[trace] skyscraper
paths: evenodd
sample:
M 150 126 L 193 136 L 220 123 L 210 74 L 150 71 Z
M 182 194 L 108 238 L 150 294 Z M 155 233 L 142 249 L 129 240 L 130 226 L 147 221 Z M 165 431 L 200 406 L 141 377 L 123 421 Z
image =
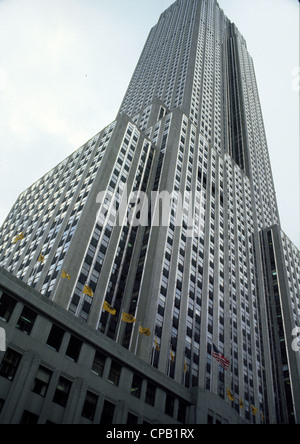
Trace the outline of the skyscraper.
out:
M 297 390 L 291 389 L 288 402 L 283 395 L 284 389 L 273 390 L 283 382 L 281 361 L 274 366 L 274 349 L 279 360 L 278 341 L 271 326 L 278 313 L 271 310 L 267 283 L 268 275 L 266 255 L 262 254 L 263 234 L 269 227 L 280 226 L 277 205 L 253 64 L 244 39 L 237 28 L 224 14 L 215 0 L 178 0 L 162 14 L 150 33 L 115 121 L 109 125 L 23 193 L 16 202 L 0 231 L 0 266 L 37 290 L 98 332 L 114 341 L 177 383 L 192 391 L 198 409 L 209 409 L 218 404 L 223 412 L 229 404 L 244 419 L 251 422 L 286 422 L 296 416 Z M 294 297 L 294 311 L 299 310 L 299 274 L 295 274 Z M 299 380 L 299 359 L 294 355 L 293 373 Z M 164 213 L 164 223 L 152 215 L 160 212 Z M 292 332 L 284 331 L 285 348 Z M 286 309 L 281 303 L 280 313 Z

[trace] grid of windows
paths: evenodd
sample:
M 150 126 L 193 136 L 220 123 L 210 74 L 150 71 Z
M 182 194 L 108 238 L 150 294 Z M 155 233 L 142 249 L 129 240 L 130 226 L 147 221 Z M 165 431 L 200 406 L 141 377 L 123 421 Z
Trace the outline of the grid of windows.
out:
M 121 107 L 121 113 L 125 112 L 129 115 L 135 115 L 152 102 L 156 97 L 161 99 L 169 109 L 180 107 L 183 103 L 191 46 L 192 48 L 192 37 L 195 24 L 197 1 L 191 0 L 188 4 L 185 2 L 178 2 L 171 6 L 167 11 L 163 13 L 159 22 L 152 30 L 146 43 L 139 62 L 128 89 Z M 144 124 L 143 129 L 147 128 Z
M 281 237 L 283 245 L 284 256 L 286 268 L 287 269 L 288 287 L 290 295 L 290 299 L 293 317 L 296 326 L 300 326 L 300 262 L 299 251 L 286 235 L 281 231 Z
M 215 146 L 219 153 L 221 153 L 221 135 L 222 131 L 221 122 L 222 96 L 222 57 L 221 48 L 222 36 L 221 32 L 224 26 L 224 17 L 212 2 L 202 1 L 201 8 L 199 30 L 197 45 L 197 49 L 194 72 L 190 112 L 191 121 L 200 128 L 202 134 L 209 142 Z
M 134 160 L 138 155 L 136 169 L 131 190 L 127 188 L 127 192 L 145 191 L 151 170 L 154 154 L 149 141 L 141 141 L 143 147 L 138 153 L 136 149 L 139 142 L 140 133 L 135 126 L 129 123 L 117 157 L 112 172 L 107 193 L 111 193 L 108 200 L 103 199 L 99 213 L 99 217 L 89 244 L 76 287 L 69 308 L 75 314 L 83 319 L 87 320 L 93 301 L 93 296 L 83 294 L 83 289 L 86 284 L 95 292 L 99 281 L 103 278 L 101 273 L 111 239 L 114 235 L 114 227 L 116 219 L 119 218 L 118 208 L 129 177 L 133 173 L 132 166 Z M 124 289 L 131 256 L 133 252 L 137 227 L 129 228 L 124 226 L 120 237 L 113 264 L 110 279 L 105 278 L 106 286 L 105 300 L 118 309 L 123 303 L 123 291 L 117 291 L 116 282 Z M 117 319 L 110 319 L 107 333 L 110 337 L 114 337 L 116 330 Z M 108 321 L 107 313 L 103 313 L 99 323 L 99 330 L 104 332 Z M 104 205 L 112 205 L 104 212 Z M 124 266 L 128 268 L 125 272 Z
M 108 127 L 89 141 L 82 147 L 24 192 L 17 201 L 1 229 L 0 235 L 4 240 L 0 247 L 0 266 L 4 266 L 8 270 L 49 297 L 52 291 L 76 228 L 92 185 L 102 160 L 116 122 Z M 14 237 L 22 231 L 25 238 L 16 244 L 12 242 Z M 46 267 L 48 271 L 46 277 L 41 281 L 42 273 Z M 42 256 L 44 260 L 39 260 Z
M 43 346 L 52 348 L 58 354 L 64 354 L 65 358 L 73 360 L 73 365 L 82 365 L 84 357 L 80 357 L 81 349 L 89 346 L 89 355 L 94 359 L 89 359 L 90 371 L 94 378 L 100 378 L 117 387 L 121 384 L 122 371 L 130 372 L 129 382 L 124 380 L 122 384 L 122 390 L 126 387 L 127 393 L 152 407 L 155 415 L 158 409 L 182 423 L 186 422 L 189 403 L 183 399 L 165 389 L 154 379 L 150 379 L 141 373 L 137 373 L 113 356 L 106 350 L 96 348 L 83 338 L 78 338 L 71 334 L 64 325 L 60 326 L 51 323 L 52 327 Z M 48 355 L 45 348 L 41 354 L 36 354 L 29 374 L 23 371 L 23 366 L 27 367 L 28 361 L 27 352 L 12 344 L 0 358 L 0 378 L 13 382 L 19 372 L 23 379 L 27 377 L 26 388 L 26 396 L 30 401 L 32 394 L 45 399 L 47 404 L 52 402 L 63 408 L 67 408 L 74 396 L 74 392 L 78 381 L 72 372 L 68 374 L 53 367 L 53 363 L 46 360 Z M 80 397 L 79 405 L 77 410 L 81 413 L 81 417 L 91 422 L 95 421 L 96 413 L 100 423 L 113 424 L 116 420 L 114 416 L 116 405 L 116 401 L 106 399 L 103 394 L 98 392 L 96 388 L 99 383 L 92 379 L 94 383 L 93 387 L 80 388 L 80 393 L 85 395 Z M 6 317 L 6 321 L 10 322 L 15 309 L 19 311 L 19 301 L 13 297 L 8 298 L 5 294 L 0 292 L 0 301 L 3 311 L 11 315 Z M 38 423 L 40 414 L 36 414 L 36 405 L 32 403 L 34 412 L 25 409 L 20 418 L 20 423 Z M 42 317 L 46 328 L 51 321 L 46 318 L 37 309 L 40 324 Z M 37 330 L 33 335 L 33 340 L 43 342 Z M 6 405 L 5 400 L 1 398 L 0 411 Z M 140 421 L 140 414 L 128 412 Z M 30 308 L 23 304 L 22 315 Z M 158 394 L 164 405 L 157 405 Z M 36 317 L 32 322 L 33 326 L 36 321 Z M 19 320 L 15 327 L 19 328 Z M 77 376 L 78 369 L 74 372 Z
M 240 65 L 245 111 L 246 124 L 252 131 L 248 131 L 249 143 L 249 148 L 253 177 L 259 228 L 270 226 L 279 223 L 278 211 L 276 202 L 276 198 L 270 163 L 259 98 L 253 63 L 252 59 L 249 54 L 243 39 L 240 37 L 237 41 Z
M 117 214 L 116 213 L 115 202 L 119 204 L 121 197 L 120 193 L 123 191 L 129 175 L 135 151 L 140 135 L 140 134 L 132 124 L 129 124 L 126 131 L 113 167 L 107 191 L 107 193 L 112 193 L 113 197 L 108 199 L 112 207 L 104 211 L 99 211 L 99 216 L 88 246 L 84 262 L 82 266 L 73 296 L 69 306 L 69 310 L 86 321 L 93 301 L 91 296 L 83 294 L 84 285 L 87 285 L 95 291 L 99 278 L 112 233 L 112 228 L 115 223 Z M 107 200 L 103 198 L 102 207 L 107 205 Z
M 225 400 L 226 386 L 224 369 L 219 368 L 216 381 L 213 376 L 212 344 L 216 343 L 221 351 L 231 357 L 232 367 L 232 377 L 231 390 L 235 398 L 234 408 L 248 419 L 252 419 L 251 406 L 256 403 L 263 413 L 267 408 L 263 395 L 265 388 L 265 378 L 263 366 L 262 344 L 257 281 L 257 266 L 255 257 L 253 205 L 250 182 L 246 175 L 227 154 L 223 160 L 200 133 L 198 137 L 199 142 L 196 151 L 197 130 L 183 117 L 180 139 L 174 184 L 174 190 L 191 189 L 192 178 L 196 176 L 197 180 L 194 186 L 195 196 L 195 205 L 202 203 L 200 212 L 201 226 L 200 235 L 187 242 L 184 222 L 179 234 L 175 231 L 176 198 L 172 204 L 170 210 L 170 223 L 168 229 L 160 285 L 151 358 L 152 365 L 158 368 L 161 356 L 160 349 L 167 336 L 170 350 L 166 372 L 170 377 L 174 377 L 176 366 L 182 366 L 182 384 L 188 387 L 197 386 L 199 382 L 200 351 L 205 345 L 200 343 L 203 330 L 203 322 L 206 327 L 206 389 L 213 391 Z M 184 358 L 177 362 L 177 347 L 180 322 L 185 324 L 185 337 Z M 165 312 L 170 310 L 170 300 L 172 300 L 172 318 L 171 331 L 167 333 L 165 325 Z M 180 245 L 176 262 L 173 256 L 174 245 L 177 245 L 177 238 Z M 225 284 L 226 275 L 229 282 L 229 299 Z M 207 292 L 208 298 L 203 305 L 203 290 Z M 240 398 L 244 398 L 244 410 L 240 409 Z M 254 390 L 254 379 L 258 385 L 258 394 Z M 230 311 L 230 317 L 225 316 L 225 308 Z M 185 162 L 184 175 L 181 169 Z M 188 292 L 188 298 L 181 296 Z M 173 269 L 177 262 L 177 270 Z M 206 314 L 202 313 L 205 306 Z M 187 303 L 186 314 L 184 309 Z

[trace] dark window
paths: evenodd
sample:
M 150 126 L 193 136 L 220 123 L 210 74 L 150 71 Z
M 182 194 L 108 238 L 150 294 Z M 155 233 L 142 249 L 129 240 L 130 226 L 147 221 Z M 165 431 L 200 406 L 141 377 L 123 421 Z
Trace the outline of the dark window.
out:
M 20 317 L 16 325 L 16 328 L 20 330 L 26 334 L 30 335 L 31 332 L 35 321 L 37 316 L 37 313 L 26 307 L 24 307 Z
M 209 414 L 208 413 L 207 420 L 207 424 L 214 424 L 213 420 L 213 416 Z
M 59 327 L 55 325 L 53 325 L 51 330 L 46 344 L 53 348 L 57 351 L 59 351 L 62 341 L 65 331 Z
M 47 392 L 50 381 L 52 376 L 52 372 L 46 368 L 42 366 L 40 366 L 36 375 L 33 388 L 32 391 L 37 394 L 43 397 L 45 397 Z
M 39 416 L 25 410 L 23 413 L 20 423 L 21 424 L 26 424 L 30 425 L 33 424 L 37 424 L 38 422 Z
M 92 367 L 92 372 L 96 374 L 101 377 L 103 376 L 103 373 L 106 360 L 106 356 L 105 356 L 101 353 L 98 351 L 96 351 L 94 361 Z
M 116 362 L 112 361 L 109 375 L 108 380 L 114 384 L 114 385 L 118 386 L 120 378 L 121 370 L 122 369 L 121 365 L 117 364 Z
M 82 416 L 92 421 L 93 421 L 95 413 L 98 400 L 98 396 L 88 391 L 86 395 L 86 397 L 82 412 Z
M 155 385 L 149 382 L 148 381 L 147 387 L 146 396 L 145 400 L 149 405 L 154 406 L 155 402 L 156 389 Z
M 3 407 L 5 402 L 6 401 L 0 398 L 0 414 L 1 412 Z
M 179 402 L 178 415 L 178 421 L 184 424 L 185 424 L 186 420 L 186 404 L 182 403 L 184 402 Z
M 160 109 L 158 119 L 159 121 L 166 113 L 166 109 L 162 107 L 160 107 Z
M 82 341 L 79 340 L 73 336 L 71 336 L 66 353 L 66 357 L 67 356 L 72 359 L 76 362 L 78 360 L 82 344 Z
M 132 425 L 134 425 L 138 423 L 138 417 L 135 415 L 129 412 L 128 415 L 127 420 L 127 424 Z
M 140 398 L 141 394 L 142 385 L 143 379 L 137 375 L 134 375 L 131 389 L 131 395 L 136 396 L 134 397 Z
M 68 399 L 71 388 L 72 383 L 68 380 L 60 376 L 59 381 L 54 395 L 53 402 L 54 402 L 63 407 L 65 407 L 67 404 Z
M 0 318 L 4 319 L 7 323 L 8 322 L 15 307 L 16 303 L 16 301 L 12 298 L 5 294 L 1 294 L 3 295 L 0 298 Z
M 113 424 L 113 418 L 115 409 L 115 405 L 110 402 L 106 400 L 105 399 L 104 403 L 101 417 L 100 424 L 107 425 Z
M 174 411 L 175 398 L 172 396 L 168 394 L 167 394 L 166 398 L 165 413 L 170 416 L 173 417 Z
M 19 365 L 22 355 L 9 348 L 8 348 L 3 358 L 2 362 L 0 366 L 0 376 L 2 376 L 12 381 L 13 380 Z

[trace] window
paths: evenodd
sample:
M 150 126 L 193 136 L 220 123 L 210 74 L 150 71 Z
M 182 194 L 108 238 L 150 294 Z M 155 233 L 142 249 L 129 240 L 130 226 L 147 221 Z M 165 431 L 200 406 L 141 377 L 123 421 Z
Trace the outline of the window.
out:
M 166 113 L 166 109 L 161 106 L 159 112 L 158 120 L 162 119 L 165 115 Z
M 82 342 L 73 336 L 71 336 L 68 347 L 66 352 L 66 356 L 67 356 L 76 362 L 78 360 L 82 344 Z
M 27 307 L 24 307 L 20 317 L 16 325 L 16 328 L 28 335 L 30 335 L 31 332 L 35 321 L 37 316 L 37 313 L 36 313 Z
M 143 379 L 137 375 L 134 375 L 131 389 L 131 395 L 136 396 L 134 397 L 140 398 L 141 394 L 142 385 Z
M 52 372 L 46 368 L 42 366 L 40 366 L 36 375 L 33 388 L 32 391 L 37 394 L 43 397 L 45 397 L 47 392 L 50 381 L 52 376 Z
M 174 411 L 175 398 L 172 396 L 168 394 L 167 394 L 166 398 L 165 413 L 170 416 L 173 417 Z
M 54 402 L 63 407 L 66 407 L 72 383 L 68 380 L 63 377 L 60 377 L 59 380 L 54 396 L 53 401 Z
M 214 424 L 214 422 L 212 414 L 208 414 L 207 419 L 207 424 Z
M 27 425 L 37 424 L 39 419 L 39 416 L 32 413 L 28 411 L 24 410 L 20 423 L 21 424 L 29 424 Z
M 120 378 L 121 371 L 122 367 L 120 365 L 113 361 L 111 365 L 110 371 L 108 379 L 111 382 L 115 385 L 118 386 Z
M 113 424 L 113 418 L 115 409 L 115 405 L 110 402 L 106 400 L 105 399 L 104 403 L 101 417 L 100 424 L 104 425 L 108 425 Z
M 0 318 L 1 318 L 7 322 L 8 322 L 15 307 L 16 303 L 16 301 L 12 298 L 5 294 L 1 294 L 3 295 L 0 298 Z
M 138 423 L 138 416 L 135 415 L 129 412 L 128 415 L 127 420 L 127 424 L 132 425 L 134 425 Z
M 92 372 L 96 374 L 97 376 L 102 377 L 106 360 L 106 356 L 105 356 L 101 353 L 98 351 L 96 351 L 94 361 L 92 367 Z
M 155 385 L 149 382 L 148 381 L 147 387 L 146 396 L 145 400 L 149 405 L 154 406 L 155 402 L 156 389 Z
M 5 402 L 6 401 L 0 398 L 0 414 L 1 412 L 3 407 Z
M 3 377 L 13 381 L 15 375 L 17 371 L 22 355 L 13 350 L 9 348 L 8 348 L 3 358 L 2 362 L 0 366 L 0 376 L 4 376 Z
M 86 397 L 82 412 L 82 416 L 92 421 L 93 421 L 97 405 L 98 400 L 98 396 L 93 393 L 88 391 L 86 395 Z
M 179 403 L 178 414 L 178 421 L 184 424 L 185 424 L 186 418 L 186 404 L 180 401 Z
M 65 331 L 59 327 L 55 325 L 53 325 L 48 338 L 47 343 L 50 347 L 56 349 L 54 350 L 59 351 L 62 341 Z

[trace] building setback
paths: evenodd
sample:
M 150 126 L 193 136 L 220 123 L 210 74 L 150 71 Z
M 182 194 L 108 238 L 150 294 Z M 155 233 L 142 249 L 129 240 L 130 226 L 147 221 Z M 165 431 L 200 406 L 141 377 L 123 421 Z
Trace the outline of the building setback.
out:
M 159 387 L 171 387 L 163 396 L 172 397 L 173 415 L 157 416 L 148 409 L 145 421 L 264 423 L 299 422 L 299 354 L 291 349 L 292 333 L 299 320 L 299 251 L 291 246 L 281 230 L 269 157 L 253 63 L 245 41 L 238 29 L 224 14 L 215 0 L 178 0 L 162 14 L 151 31 L 115 120 L 75 152 L 20 195 L 0 230 L 0 266 L 11 274 L 11 279 L 2 269 L 0 278 L 5 280 L 0 306 L 5 306 L 6 294 L 26 307 L 20 287 L 30 295 L 41 326 L 45 321 L 49 329 L 52 310 L 65 315 L 59 326 L 69 333 L 81 331 L 78 341 L 85 344 L 93 337 L 92 342 L 111 360 L 122 357 L 117 363 L 134 378 L 134 369 L 140 369 L 135 381 L 141 380 L 144 394 L 147 380 L 159 382 Z M 100 405 L 104 399 L 115 405 L 120 393 L 125 404 L 111 421 L 125 423 L 128 408 L 137 409 L 127 388 L 116 387 L 108 401 L 107 380 L 91 378 L 91 370 L 84 367 L 95 351 L 86 346 L 84 358 L 63 374 L 87 388 L 100 420 Z M 31 350 L 31 335 L 20 335 L 13 316 L 6 326 L 12 338 L 10 349 L 22 356 Z M 6 389 L 0 421 L 20 421 L 20 416 L 5 413 L 8 405 L 16 400 Z M 60 422 L 82 421 L 79 410 L 68 415 L 67 410 L 55 418 Z M 49 375 L 47 338 L 39 343 L 36 353 L 41 353 Z M 38 421 L 51 420 L 46 409 L 51 407 L 50 394 L 42 417 L 35 411 Z M 166 223 L 154 224 L 153 215 L 161 207 Z M 277 291 L 275 286 L 273 257 L 277 258 L 277 276 L 282 276 Z M 64 367 L 67 358 L 60 352 L 54 355 Z M 24 405 L 32 389 L 28 380 L 28 393 L 23 393 Z M 149 207 L 133 196 L 146 196 Z M 76 396 L 84 396 L 84 389 L 78 389 Z M 155 202 L 152 198 L 154 192 L 161 198 Z M 168 206 L 162 198 L 170 195 Z M 191 228 L 190 209 L 194 218 Z M 268 233 L 273 233 L 271 245 Z

